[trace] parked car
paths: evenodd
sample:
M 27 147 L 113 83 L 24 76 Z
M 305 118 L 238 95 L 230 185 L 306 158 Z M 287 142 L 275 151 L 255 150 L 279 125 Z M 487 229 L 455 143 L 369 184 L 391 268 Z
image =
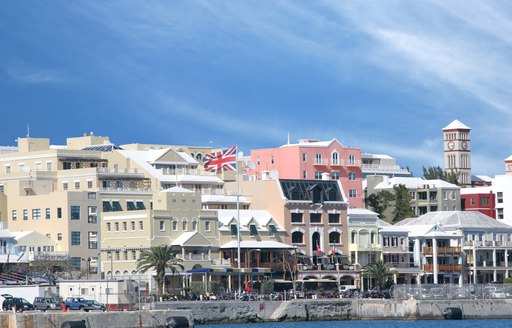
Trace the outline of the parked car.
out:
M 34 308 L 33 304 L 29 302 L 25 299 L 20 297 L 5 297 L 5 298 L 2 304 L 2 308 L 4 311 L 8 311 L 14 308 L 16 312 L 23 312 L 29 310 L 34 310 Z
M 44 310 L 57 309 L 61 309 L 61 303 L 56 301 L 54 298 L 48 297 L 35 297 L 33 303 L 35 311 L 36 310 Z
M 85 299 L 80 297 L 69 297 L 64 301 L 64 305 L 67 311 L 68 310 L 73 310 L 88 311 L 88 304 L 87 304 Z
M 85 300 L 86 304 L 87 304 L 86 311 L 91 311 L 95 310 L 106 311 L 106 307 L 105 305 L 94 300 Z

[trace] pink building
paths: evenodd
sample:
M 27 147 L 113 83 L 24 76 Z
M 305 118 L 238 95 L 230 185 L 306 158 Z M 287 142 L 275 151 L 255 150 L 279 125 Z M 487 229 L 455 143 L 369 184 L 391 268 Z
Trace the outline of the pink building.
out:
M 273 178 L 286 179 L 307 179 L 340 180 L 349 202 L 350 207 L 363 207 L 362 174 L 361 148 L 344 147 L 338 140 L 334 139 L 329 141 L 307 140 L 301 140 L 296 144 L 287 144 L 278 148 L 251 150 L 251 160 L 255 165 L 254 169 L 250 168 L 246 171 L 249 175 L 259 179 L 268 174 Z

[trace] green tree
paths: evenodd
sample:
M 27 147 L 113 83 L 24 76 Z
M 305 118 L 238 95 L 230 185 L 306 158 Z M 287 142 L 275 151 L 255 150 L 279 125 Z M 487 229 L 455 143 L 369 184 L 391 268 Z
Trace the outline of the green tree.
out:
M 137 270 L 146 271 L 153 269 L 156 273 L 156 281 L 159 295 L 163 295 L 164 287 L 166 269 L 168 269 L 174 274 L 183 269 L 183 265 L 181 263 L 181 259 L 177 259 L 176 254 L 180 251 L 174 250 L 169 245 L 162 245 L 160 246 L 151 247 L 151 249 L 142 252 L 142 253 L 137 261 Z
M 364 267 L 362 271 L 366 274 L 368 275 L 375 280 L 377 291 L 380 291 L 383 284 L 383 280 L 385 279 L 392 274 L 391 270 L 389 268 L 382 260 L 378 260 L 378 261 L 369 264 Z
M 411 201 L 411 196 L 406 186 L 402 184 L 398 184 L 393 187 L 395 193 L 394 198 L 395 196 L 395 207 L 393 211 L 393 216 L 392 221 L 395 223 L 400 221 L 406 218 L 411 217 L 415 214 L 411 209 L 410 205 Z
M 205 291 L 203 283 L 199 281 L 194 281 L 190 283 L 190 293 L 197 296 L 206 294 L 205 293 Z
M 366 204 L 369 209 L 377 213 L 381 219 L 385 219 L 386 217 L 384 213 L 388 207 L 390 202 L 394 201 L 395 198 L 393 193 L 387 190 L 383 190 L 378 193 L 369 195 L 366 200 Z
M 458 181 L 460 173 L 457 170 L 453 169 L 449 171 L 444 171 L 440 166 L 436 166 L 432 167 L 433 166 L 424 167 L 423 165 L 423 178 L 429 180 L 440 179 L 456 185 L 459 185 L 459 181 Z

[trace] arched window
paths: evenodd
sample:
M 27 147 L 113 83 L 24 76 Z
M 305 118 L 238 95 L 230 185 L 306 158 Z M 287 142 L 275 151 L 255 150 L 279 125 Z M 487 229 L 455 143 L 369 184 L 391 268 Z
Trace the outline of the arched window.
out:
M 339 153 L 336 151 L 334 151 L 331 156 L 333 166 L 334 165 L 339 165 Z
M 194 220 L 192 222 L 192 231 L 197 231 L 197 222 L 198 221 Z
M 332 244 L 340 244 L 341 236 L 341 234 L 339 232 L 335 231 L 329 233 L 329 243 Z
M 183 219 L 182 224 L 182 229 L 183 231 L 187 231 L 187 220 L 185 219 Z
M 354 244 L 356 243 L 356 233 L 357 232 L 353 231 L 351 233 L 351 243 Z
M 292 243 L 299 244 L 303 244 L 304 242 L 304 234 L 300 231 L 296 231 L 292 233 Z

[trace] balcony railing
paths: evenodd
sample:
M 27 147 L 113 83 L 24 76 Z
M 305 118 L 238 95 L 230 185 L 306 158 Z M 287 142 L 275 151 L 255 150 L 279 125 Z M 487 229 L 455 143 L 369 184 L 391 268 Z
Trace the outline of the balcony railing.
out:
M 461 272 L 463 267 L 459 264 L 438 264 L 438 272 Z M 423 269 L 426 272 L 434 273 L 434 265 L 432 264 L 424 264 Z
M 462 252 L 462 251 L 461 247 L 437 247 L 437 253 L 438 255 L 451 254 L 458 254 Z M 424 255 L 433 255 L 433 247 L 424 246 L 422 251 Z
M 326 159 L 319 158 L 315 158 L 314 161 L 314 165 L 316 165 L 327 166 L 329 163 L 330 162 Z
M 482 247 L 482 248 L 489 247 L 489 248 L 496 247 L 512 247 L 512 241 L 465 241 L 463 246 L 467 246 Z

